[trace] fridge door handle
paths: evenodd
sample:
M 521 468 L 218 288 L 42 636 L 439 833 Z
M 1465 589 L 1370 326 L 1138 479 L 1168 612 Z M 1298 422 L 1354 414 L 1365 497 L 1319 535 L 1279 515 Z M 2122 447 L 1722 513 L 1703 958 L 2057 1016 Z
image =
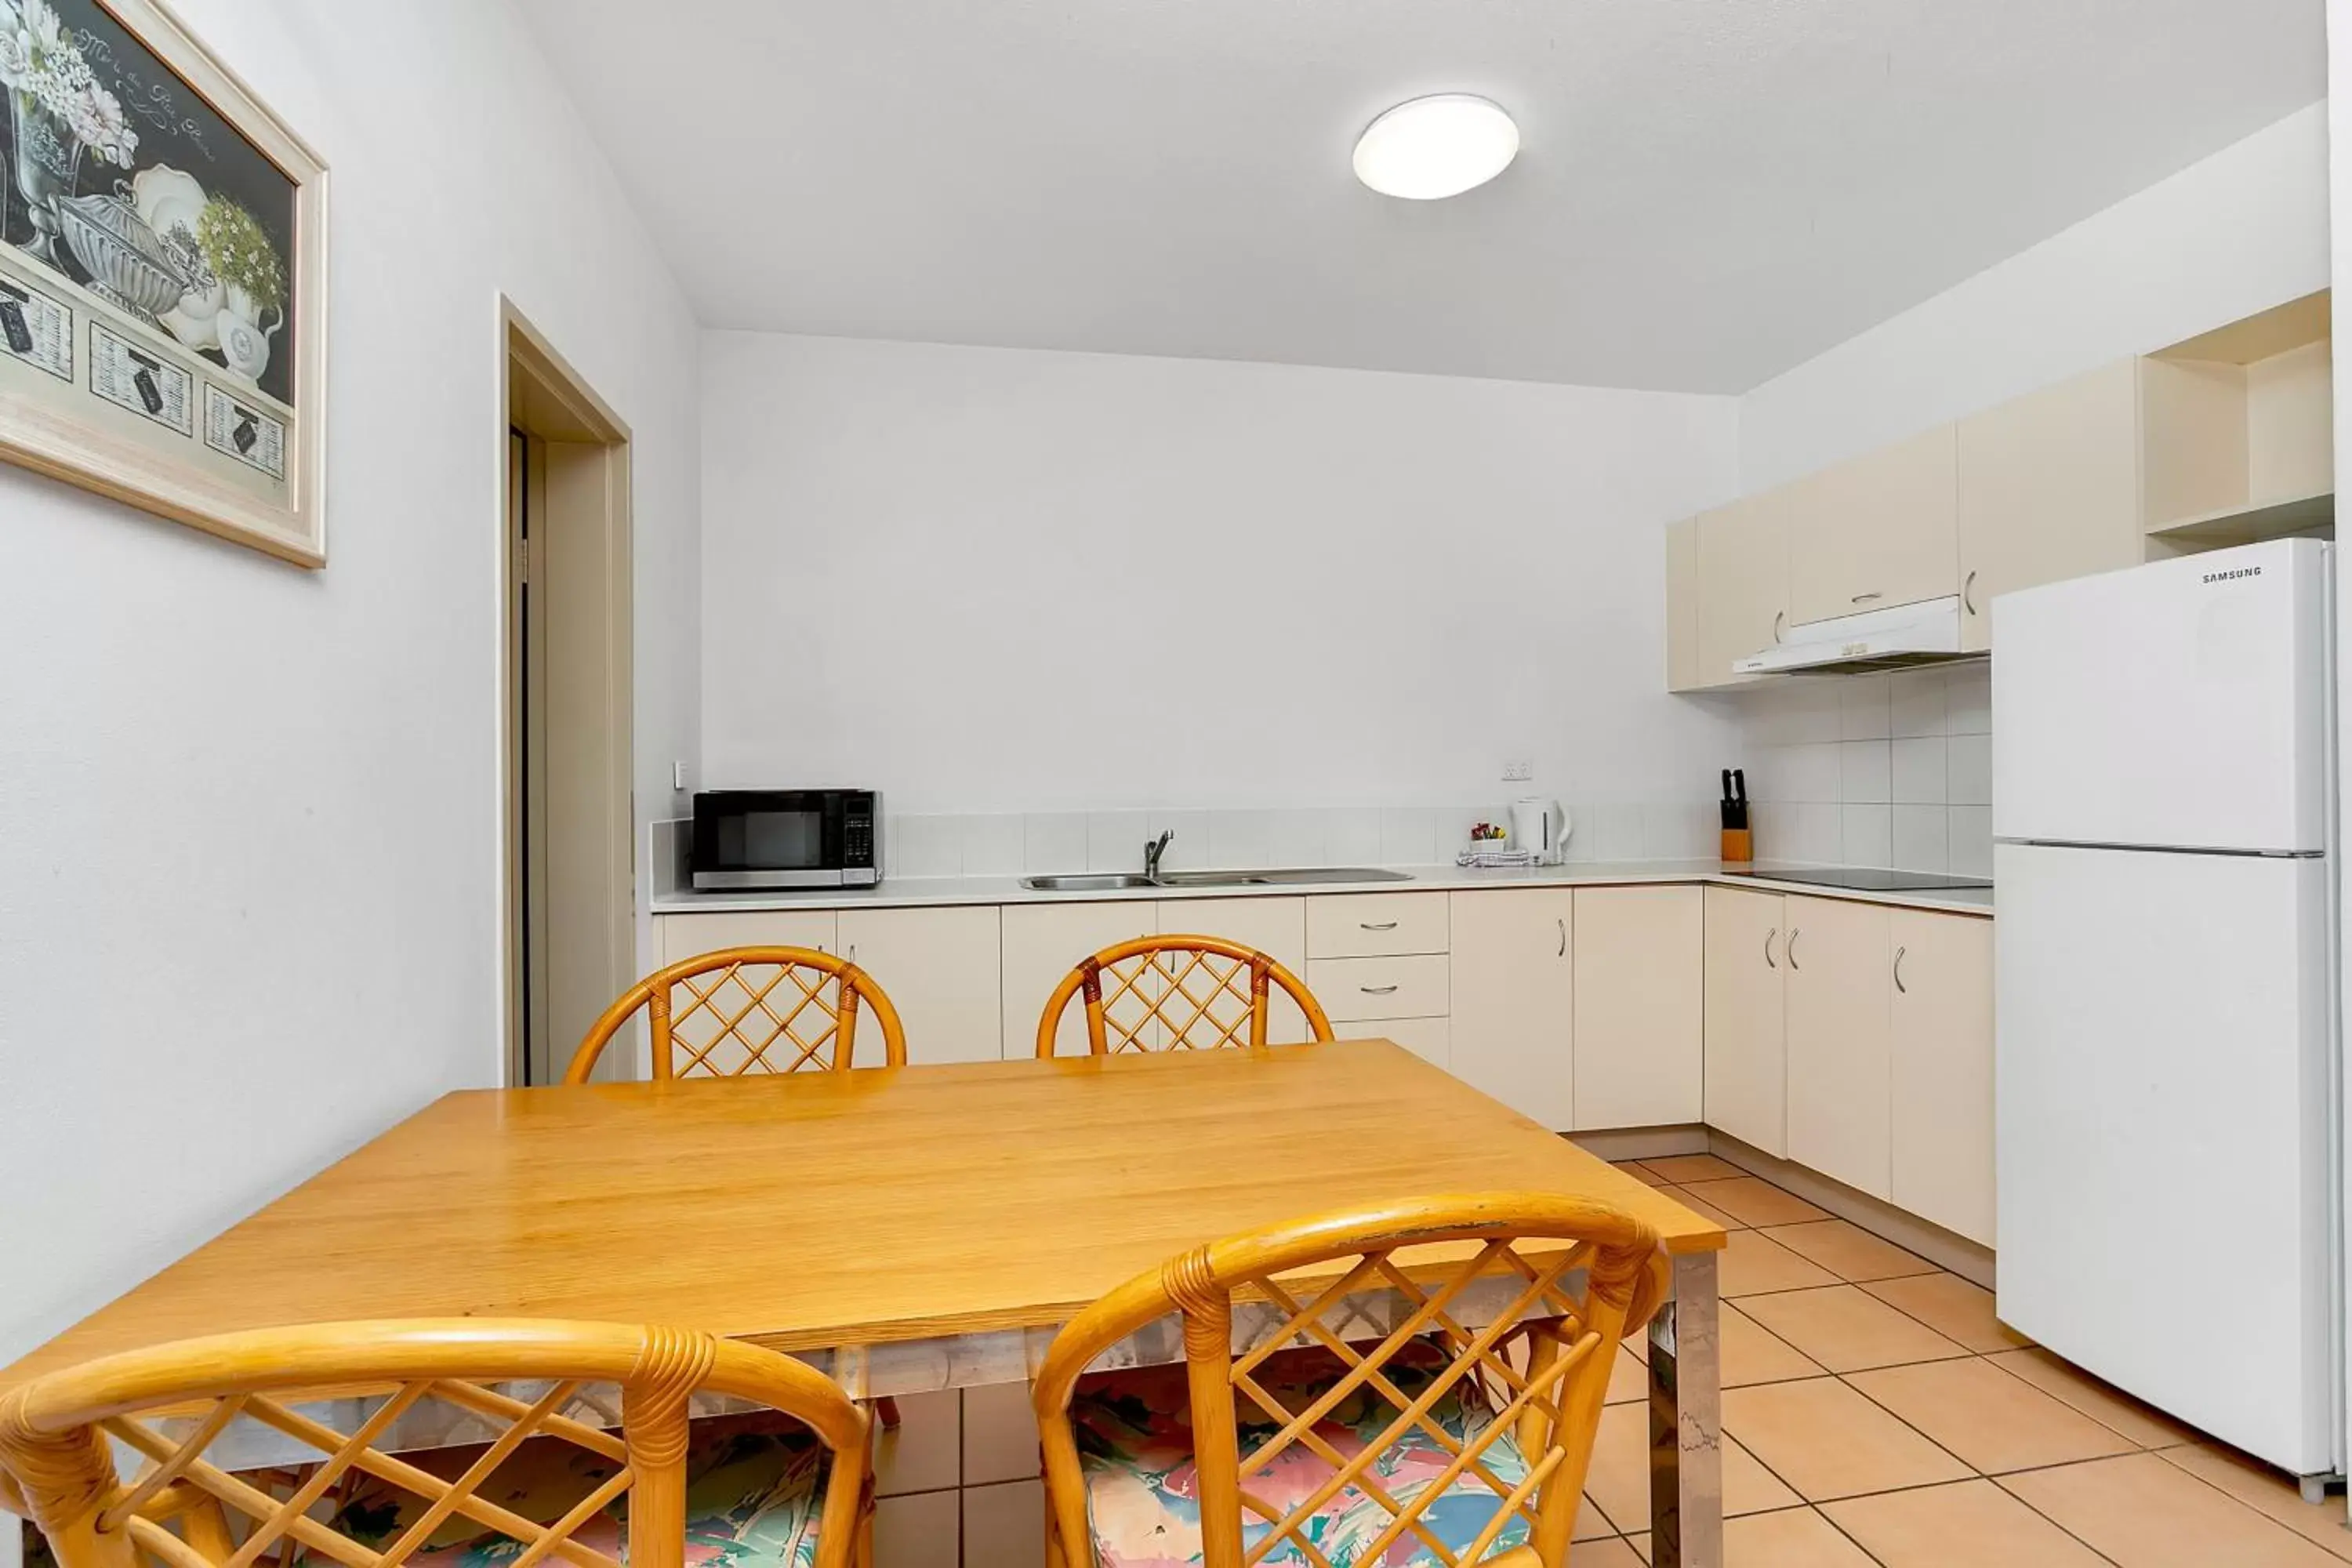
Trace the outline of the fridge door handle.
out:
M 1894 955 L 1893 965 L 1893 981 L 1898 993 L 1907 994 L 1907 987 L 1904 982 L 1902 974 L 1902 964 L 1907 951 L 1907 947 L 1898 946 Z

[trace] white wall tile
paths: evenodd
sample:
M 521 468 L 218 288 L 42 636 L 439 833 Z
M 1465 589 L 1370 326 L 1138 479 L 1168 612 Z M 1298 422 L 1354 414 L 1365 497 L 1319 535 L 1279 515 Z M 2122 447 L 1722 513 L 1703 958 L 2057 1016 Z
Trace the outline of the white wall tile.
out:
M 1785 688 L 1784 732 L 1776 743 L 1790 744 L 1825 743 L 1843 740 L 1842 694 L 1836 679 L 1792 679 Z
M 1266 811 L 1223 810 L 1209 813 L 1209 865 L 1217 868 L 1264 868 L 1271 864 L 1272 813 Z
M 1605 861 L 1638 860 L 1645 858 L 1645 842 L 1642 806 L 1605 802 L 1590 807 L 1586 827 L 1591 833 L 1595 859 Z
M 1946 693 L 1946 672 L 1938 668 L 1924 668 L 1897 672 L 1889 677 L 1890 735 L 1898 738 L 1942 735 L 1947 732 Z
M 1883 739 L 1844 742 L 1840 748 L 1840 800 L 1846 803 L 1884 804 L 1890 800 L 1891 768 L 1889 742 Z
M 1892 801 L 1895 804 L 1944 804 L 1947 797 L 1947 741 L 1939 735 L 1893 740 L 1891 743 Z
M 962 874 L 961 821 L 953 816 L 927 815 L 887 817 L 885 823 L 885 876 L 899 878 L 954 878 Z
M 1507 807 L 1489 805 L 1483 807 L 1442 807 L 1433 812 L 1435 846 L 1438 863 L 1449 863 L 1468 846 L 1470 830 L 1478 822 L 1499 823 L 1507 828 L 1509 814 Z
M 1988 734 L 1955 734 L 1948 741 L 1948 799 L 1952 805 L 1988 805 L 1991 804 L 1991 737 Z
M 1147 814 L 1146 837 L 1156 840 L 1163 831 L 1174 834 L 1163 856 L 1162 866 L 1169 869 L 1187 868 L 1195 869 L 1213 868 L 1215 863 L 1209 858 L 1211 851 L 1210 814 L 1203 810 L 1155 809 Z
M 1427 808 L 1387 808 L 1381 812 L 1381 862 L 1394 866 L 1426 866 L 1437 862 L 1436 813 Z
M 1890 866 L 1903 869 L 1942 872 L 1948 868 L 1947 810 L 1940 805 L 1898 804 L 1893 807 Z
M 1845 677 L 1838 681 L 1841 720 L 1840 739 L 1849 741 L 1885 739 L 1889 734 L 1890 713 L 1887 680 L 1883 675 Z
M 1332 864 L 1349 866 L 1380 865 L 1382 861 L 1381 813 L 1375 807 L 1339 807 L 1326 813 L 1327 852 Z
M 1991 813 L 1990 806 L 1958 805 L 1948 808 L 1948 868 L 1954 874 L 1990 878 L 1992 874 Z
M 1015 814 L 982 814 L 960 817 L 964 875 L 982 877 L 1019 876 L 1024 866 L 1024 817 Z
M 1644 858 L 1671 859 L 1712 858 L 1720 853 L 1720 814 L 1713 803 L 1678 803 L 1644 806 Z
M 1148 814 L 1140 809 L 1089 813 L 1087 819 L 1087 869 L 1091 871 L 1140 871 L 1143 860 L 1143 845 L 1150 836 Z
M 1773 832 L 1757 834 L 1756 851 L 1759 858 L 1822 865 L 1840 863 L 1843 854 L 1842 808 L 1832 804 L 1798 803 L 1776 806 L 1772 812 Z
M 1847 865 L 1878 868 L 1889 866 L 1891 858 L 1891 806 L 1881 805 L 1847 805 L 1842 808 L 1842 858 Z
M 1081 813 L 1030 814 L 1024 818 L 1024 870 L 1028 874 L 1079 872 L 1087 868 L 1087 816 Z
M 1990 732 L 1991 709 L 1990 668 L 1989 661 L 1979 660 L 1952 666 L 1947 671 L 1948 730 L 1954 734 Z
M 1771 753 L 1768 772 L 1772 786 L 1769 795 L 1759 795 L 1751 779 L 1750 799 L 1767 798 L 1778 802 L 1833 803 L 1841 799 L 1843 762 L 1840 743 L 1819 742 L 1783 747 Z
M 1568 816 L 1569 833 L 1562 858 L 1565 862 L 1593 862 L 1600 859 L 1598 834 L 1593 825 L 1597 806 L 1563 802 L 1563 810 Z
M 1335 864 L 1328 855 L 1328 832 L 1330 813 L 1318 809 L 1289 809 L 1270 812 L 1269 865 L 1279 867 L 1316 867 Z

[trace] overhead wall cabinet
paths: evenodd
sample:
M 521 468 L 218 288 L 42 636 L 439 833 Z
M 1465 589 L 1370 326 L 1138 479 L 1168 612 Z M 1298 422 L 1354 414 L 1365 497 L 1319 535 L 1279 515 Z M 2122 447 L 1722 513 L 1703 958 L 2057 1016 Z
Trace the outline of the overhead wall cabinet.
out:
M 1812 475 L 1784 491 L 1790 552 L 1788 610 L 1791 623 L 1811 623 L 1952 595 L 1958 589 L 1956 428 L 1947 425 Z
M 1732 674 L 1732 661 L 1777 641 L 1789 625 L 1789 550 L 1784 492 L 1774 491 L 1738 500 L 1694 519 L 1696 608 L 1669 604 L 1669 626 L 1682 615 L 1691 617 L 1695 662 L 1687 670 L 1693 689 L 1743 683 L 1750 678 Z

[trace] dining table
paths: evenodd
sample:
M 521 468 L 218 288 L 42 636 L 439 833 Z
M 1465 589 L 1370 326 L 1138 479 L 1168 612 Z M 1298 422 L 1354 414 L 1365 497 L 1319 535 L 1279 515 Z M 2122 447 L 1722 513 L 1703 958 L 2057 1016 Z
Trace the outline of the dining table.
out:
M 1721 1568 L 1723 1549 L 1717 1261 L 1724 1227 L 1384 1038 L 1290 1047 L 1034 1058 L 767 1076 L 454 1091 L 443 1096 L 3 1370 L 0 1388 L 87 1359 L 171 1340 L 285 1324 L 414 1316 L 528 1315 L 678 1324 L 804 1357 L 862 1399 L 1027 1380 L 1059 1326 L 1103 1293 L 1200 1242 L 1318 1213 L 1420 1195 L 1531 1189 L 1600 1200 L 1650 1222 L 1659 1236 L 1672 1290 L 1647 1328 L 1652 1562 L 1663 1568 Z M 1149 1327 L 1113 1352 L 1111 1365 L 1181 1361 L 1182 1339 L 1172 1321 Z M 244 1438 L 255 1466 L 295 1462 L 259 1423 Z

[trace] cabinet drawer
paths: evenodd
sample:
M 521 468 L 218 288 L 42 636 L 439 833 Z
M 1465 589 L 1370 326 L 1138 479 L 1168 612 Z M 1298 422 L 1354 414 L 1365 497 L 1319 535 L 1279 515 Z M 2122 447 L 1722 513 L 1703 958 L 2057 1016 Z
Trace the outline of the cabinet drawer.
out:
M 1308 960 L 1307 984 L 1334 1023 L 1446 1016 L 1450 1010 L 1450 963 L 1444 954 Z
M 1445 892 L 1328 896 L 1307 900 L 1307 943 L 1308 959 L 1336 959 L 1410 954 L 1443 954 L 1449 951 L 1449 901 Z

